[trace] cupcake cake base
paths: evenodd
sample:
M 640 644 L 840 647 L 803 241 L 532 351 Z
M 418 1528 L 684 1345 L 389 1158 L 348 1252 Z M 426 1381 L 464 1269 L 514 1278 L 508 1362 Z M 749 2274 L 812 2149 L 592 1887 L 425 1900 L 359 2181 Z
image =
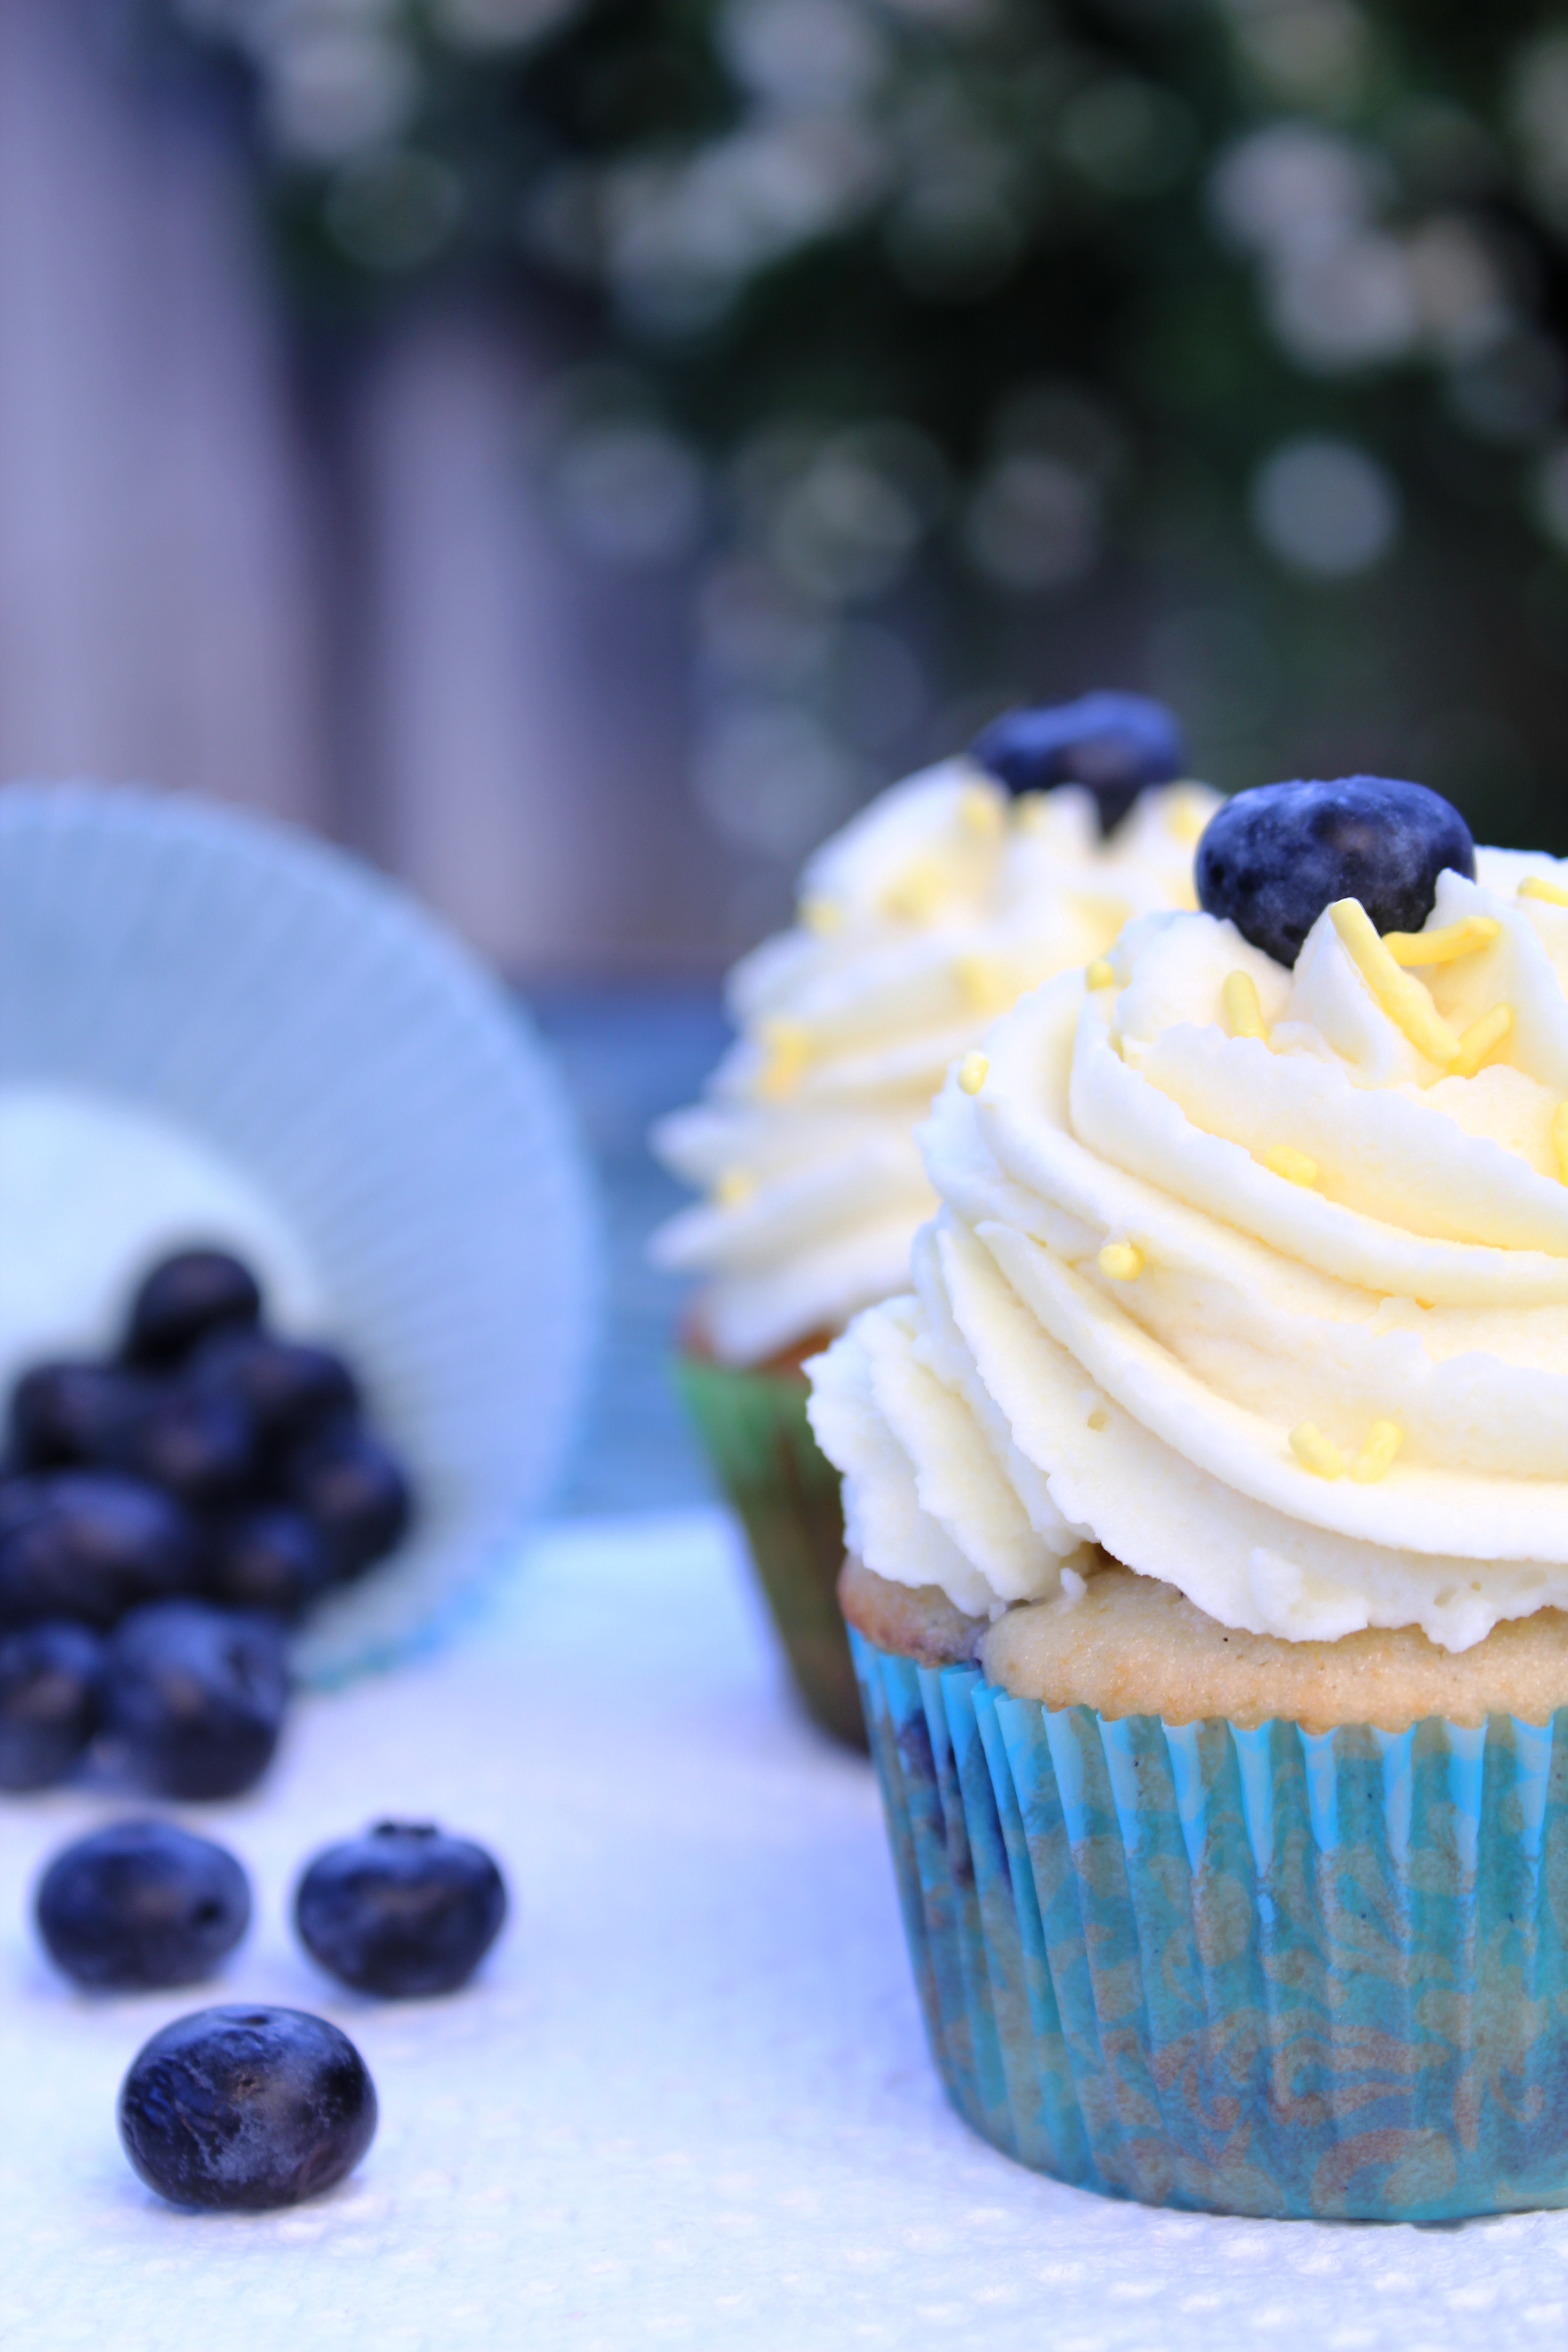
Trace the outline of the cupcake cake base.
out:
M 1453 1658 L 1409 1633 L 1352 1636 L 1329 1717 L 1371 1696 L 1370 1719 L 1323 1721 L 1324 1679 L 1300 1721 L 1260 1712 L 1269 1651 L 1346 1653 L 1348 1644 L 1272 1643 L 1213 1624 L 1163 1586 L 1118 1571 L 1091 1580 L 1082 1601 L 1015 1611 L 989 1630 L 943 1599 L 889 1584 L 850 1561 L 840 1587 L 889 1822 L 909 1943 L 933 2055 L 954 2106 L 977 2131 L 1019 2162 L 1085 2188 L 1157 2204 L 1257 2216 L 1432 2221 L 1568 2202 L 1568 1714 L 1561 1710 L 1568 1629 L 1549 1612 Z M 1185 1680 L 1141 1712 L 1128 1705 L 1140 1643 Z M 1225 1711 L 1186 1714 L 1220 1677 Z M 1426 1670 L 1442 1691 L 1442 1711 L 1424 1711 Z M 1064 1703 L 1064 1675 L 1101 1704 Z

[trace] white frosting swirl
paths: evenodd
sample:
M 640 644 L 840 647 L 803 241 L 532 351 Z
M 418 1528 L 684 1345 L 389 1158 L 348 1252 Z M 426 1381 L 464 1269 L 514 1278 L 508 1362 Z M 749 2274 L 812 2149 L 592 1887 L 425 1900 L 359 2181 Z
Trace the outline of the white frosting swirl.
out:
M 1100 840 L 1092 796 L 1074 786 L 1014 799 L 969 761 L 957 758 L 890 788 L 816 855 L 802 876 L 801 922 L 746 957 L 731 974 L 727 1002 L 740 1035 L 697 1107 L 665 1118 L 653 1135 L 660 1158 L 709 1196 L 654 1236 L 655 1262 L 706 1276 L 701 1308 L 708 1340 L 723 1361 L 760 1362 L 903 1287 L 913 1234 L 936 1204 L 913 1136 L 946 1069 L 1020 993 L 1103 952 L 1136 912 L 1191 903 L 1193 846 L 1218 800 L 1203 786 L 1183 784 L 1145 793 L 1107 843 Z
M 1479 917 L 1482 944 L 1409 971 L 1454 1034 L 1507 1006 L 1512 1022 L 1473 1076 L 1445 1075 L 1385 1009 L 1329 911 L 1313 927 L 1292 974 L 1248 946 L 1231 925 L 1197 913 L 1132 923 L 1112 954 L 1117 983 L 1093 992 L 1072 971 L 1027 998 L 989 1034 L 987 1082 L 973 1098 L 949 1082 L 924 1134 L 927 1166 L 945 1206 L 914 1249 L 915 1294 L 871 1309 L 814 1367 L 813 1423 L 825 1451 L 844 1472 L 850 1540 L 878 1573 L 911 1585 L 936 1583 L 971 1614 L 1055 1592 L 1078 1545 L 1096 1542 L 1131 1568 L 1169 1580 L 1220 1622 L 1293 1639 L 1333 1639 L 1368 1625 L 1416 1625 L 1448 1650 L 1468 1649 L 1500 1620 L 1568 1604 L 1568 871 L 1544 857 L 1481 851 L 1479 883 L 1444 874 L 1428 932 Z M 1224 984 L 1237 971 L 1254 983 L 1268 1038 L 1230 1034 Z M 1563 899 L 1516 893 L 1533 876 Z

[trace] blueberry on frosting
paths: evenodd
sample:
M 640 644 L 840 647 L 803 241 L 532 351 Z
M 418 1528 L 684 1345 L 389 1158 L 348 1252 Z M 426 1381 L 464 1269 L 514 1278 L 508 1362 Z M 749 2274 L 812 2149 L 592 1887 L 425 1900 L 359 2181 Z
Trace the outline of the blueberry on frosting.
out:
M 1255 788 L 1238 794 L 1218 811 L 1201 837 L 1194 877 L 1203 910 L 1233 922 L 1247 940 L 1288 970 L 1293 967 L 1306 936 L 1327 906 L 1345 898 L 1359 900 L 1379 933 L 1420 930 L 1433 908 L 1438 875 L 1447 868 L 1475 878 L 1473 837 L 1460 814 L 1436 793 L 1417 784 L 1363 775 L 1331 782 L 1296 782 Z
M 1143 789 L 1175 780 L 1185 772 L 1185 747 L 1178 723 L 1167 708 L 1150 698 L 1101 690 L 1065 705 L 1027 707 L 1006 713 L 983 730 L 971 748 L 972 759 L 1016 794 L 1076 782 L 1095 796 L 1102 835 L 1110 834 Z

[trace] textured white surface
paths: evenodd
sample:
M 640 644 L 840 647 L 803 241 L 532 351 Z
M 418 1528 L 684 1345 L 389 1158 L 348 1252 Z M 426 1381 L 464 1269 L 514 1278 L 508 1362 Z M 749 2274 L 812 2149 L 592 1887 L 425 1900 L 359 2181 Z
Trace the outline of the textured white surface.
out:
M 6 1802 L 0 1811 L 0 2330 L 7 2352 L 90 2344 L 142 2352 L 349 2346 L 386 2352 L 547 2346 L 551 2352 L 626 2352 L 642 2345 L 787 2352 L 981 2343 L 987 2352 L 1196 2352 L 1251 2344 L 1462 2351 L 1568 2323 L 1568 2214 L 1426 2231 L 1235 2222 L 1122 2208 L 1033 2177 L 986 2148 L 946 2111 L 925 2060 L 870 1769 L 829 1748 L 789 1712 L 723 1521 L 692 1515 L 552 1529 L 485 1622 L 443 1658 L 301 1705 L 289 1749 L 262 1797 L 198 1815 L 252 1867 L 259 1903 L 251 1938 L 210 1993 L 86 2002 L 51 1978 L 26 1927 L 26 1888 L 46 1853 L 107 1811 L 84 1794 Z M 125 2168 L 111 2121 L 118 2079 L 144 2036 L 202 1999 L 271 1999 L 325 2011 L 360 2041 L 381 2092 L 383 2130 L 358 2176 L 317 2205 L 256 2220 L 197 2218 L 160 2207 Z M 432 1815 L 494 1843 L 512 1880 L 515 1920 L 479 1985 L 450 2001 L 384 2009 L 334 1997 L 289 1942 L 283 1905 L 294 1870 L 313 1844 L 387 1811 Z

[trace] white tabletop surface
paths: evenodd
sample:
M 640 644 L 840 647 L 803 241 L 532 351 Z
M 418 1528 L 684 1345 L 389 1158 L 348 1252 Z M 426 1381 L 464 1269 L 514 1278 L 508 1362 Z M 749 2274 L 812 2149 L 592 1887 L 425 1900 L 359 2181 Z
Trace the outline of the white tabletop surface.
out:
M 1568 2214 L 1432 2230 L 1283 2225 L 1149 2212 L 1058 2187 L 991 2152 L 945 2109 L 923 2050 L 870 1769 L 823 1742 L 791 1713 L 725 1522 L 700 1513 L 552 1528 L 484 1622 L 438 1658 L 300 1707 L 285 1756 L 257 1799 L 190 1815 L 242 1854 L 258 1893 L 253 1934 L 210 1992 L 88 2001 L 54 1979 L 30 1937 L 27 1889 L 45 1855 L 111 1809 L 85 1793 L 0 1801 L 0 2337 L 7 2352 L 91 2345 L 119 2351 L 458 2352 L 479 2347 L 628 2352 L 646 2345 L 759 2352 L 973 2345 L 994 2352 L 1159 2352 L 1165 2347 L 1470 2347 L 1568 2325 Z M 145 2035 L 203 1999 L 275 2000 L 324 2011 L 356 2038 L 379 2084 L 383 2126 L 359 2174 L 327 2199 L 278 2216 L 203 2219 L 161 2206 L 125 2166 L 112 2124 L 117 2083 Z M 383 2008 L 337 1997 L 291 1943 L 284 1911 L 290 1879 L 314 1845 L 388 1812 L 435 1818 L 490 1843 L 510 1876 L 515 1916 L 478 1984 L 454 2000 Z

